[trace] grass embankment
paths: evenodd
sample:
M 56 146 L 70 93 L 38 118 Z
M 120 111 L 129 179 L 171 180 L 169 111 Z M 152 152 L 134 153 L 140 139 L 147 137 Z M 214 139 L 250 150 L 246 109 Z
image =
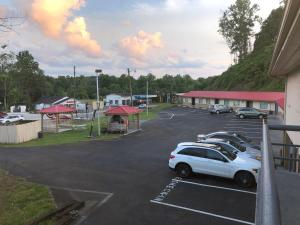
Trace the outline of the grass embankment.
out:
M 53 199 L 47 188 L 41 185 L 36 184 L 28 182 L 21 178 L 19 178 L 9 175 L 5 171 L 0 170 L 0 225 L 22 225 L 28 223 L 42 214 L 46 213 L 55 208 L 55 204 Z M 49 221 L 42 224 L 44 225 L 53 224 Z

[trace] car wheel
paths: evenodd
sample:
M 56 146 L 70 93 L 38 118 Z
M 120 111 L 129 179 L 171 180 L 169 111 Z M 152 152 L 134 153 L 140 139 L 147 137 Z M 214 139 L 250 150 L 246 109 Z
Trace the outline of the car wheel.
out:
M 250 172 L 244 171 L 239 171 L 241 172 L 237 172 L 234 178 L 235 181 L 239 186 L 244 187 L 250 187 L 254 185 L 255 181 L 255 180 L 253 176 Z
M 216 114 L 220 114 L 220 111 L 218 110 L 217 109 Z
M 240 119 L 244 119 L 246 117 L 242 114 L 240 115 L 239 116 Z
M 176 171 L 179 177 L 184 178 L 188 177 L 188 175 L 189 177 L 192 171 L 191 168 L 188 164 L 182 163 L 178 164 L 176 167 Z
M 258 117 L 259 119 L 263 119 L 263 115 L 260 114 Z

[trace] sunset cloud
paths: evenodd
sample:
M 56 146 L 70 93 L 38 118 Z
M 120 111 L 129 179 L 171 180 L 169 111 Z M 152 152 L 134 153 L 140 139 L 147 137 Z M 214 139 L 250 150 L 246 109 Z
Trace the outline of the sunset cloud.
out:
M 89 56 L 93 57 L 97 57 L 100 55 L 101 49 L 97 42 L 95 40 L 91 39 L 90 34 L 86 29 L 86 25 L 85 20 L 83 17 L 77 17 L 72 21 L 68 23 L 65 29 L 66 39 L 70 45 L 83 51 L 86 51 Z
M 163 44 L 161 38 L 161 34 L 160 32 L 152 33 L 147 33 L 141 29 L 136 36 L 132 36 L 123 38 L 120 43 L 121 48 L 130 56 L 134 58 L 138 58 L 145 55 L 149 50 L 154 49 L 163 48 Z
M 62 40 L 66 42 L 69 46 L 77 50 L 82 52 L 88 56 L 93 57 L 99 57 L 101 52 L 101 48 L 97 41 L 92 39 L 90 34 L 87 30 L 85 19 L 82 17 L 77 17 L 72 20 L 73 12 L 74 10 L 78 10 L 85 5 L 85 0 L 33 0 L 29 12 L 29 14 L 32 20 L 38 24 L 44 34 L 49 37 Z

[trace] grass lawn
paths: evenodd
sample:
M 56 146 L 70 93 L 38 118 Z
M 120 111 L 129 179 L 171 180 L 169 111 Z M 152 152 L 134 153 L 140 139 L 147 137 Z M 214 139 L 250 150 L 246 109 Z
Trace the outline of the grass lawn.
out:
M 0 170 L 0 225 L 22 225 L 31 221 L 35 218 L 55 208 L 55 204 L 53 199 L 47 188 L 41 185 L 36 184 L 28 182 L 21 178 L 19 178 L 9 175 L 5 171 Z M 47 222 L 42 225 L 51 224 L 51 221 L 47 221 Z
M 140 119 L 143 120 L 149 120 L 158 118 L 158 113 L 163 110 L 166 109 L 173 107 L 174 107 L 174 105 L 169 103 L 160 103 L 162 104 L 157 104 L 157 105 L 151 108 L 149 108 L 149 112 L 147 117 L 147 115 L 146 108 L 140 115 Z

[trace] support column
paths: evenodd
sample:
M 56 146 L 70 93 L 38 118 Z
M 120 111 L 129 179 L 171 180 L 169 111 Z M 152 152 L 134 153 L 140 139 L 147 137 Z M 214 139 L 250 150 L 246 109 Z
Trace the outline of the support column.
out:
M 58 133 L 58 126 L 59 118 L 59 114 L 55 114 L 56 122 L 56 133 Z
M 43 126 L 44 128 L 43 123 L 43 118 L 44 114 L 41 114 L 41 132 L 43 132 Z

